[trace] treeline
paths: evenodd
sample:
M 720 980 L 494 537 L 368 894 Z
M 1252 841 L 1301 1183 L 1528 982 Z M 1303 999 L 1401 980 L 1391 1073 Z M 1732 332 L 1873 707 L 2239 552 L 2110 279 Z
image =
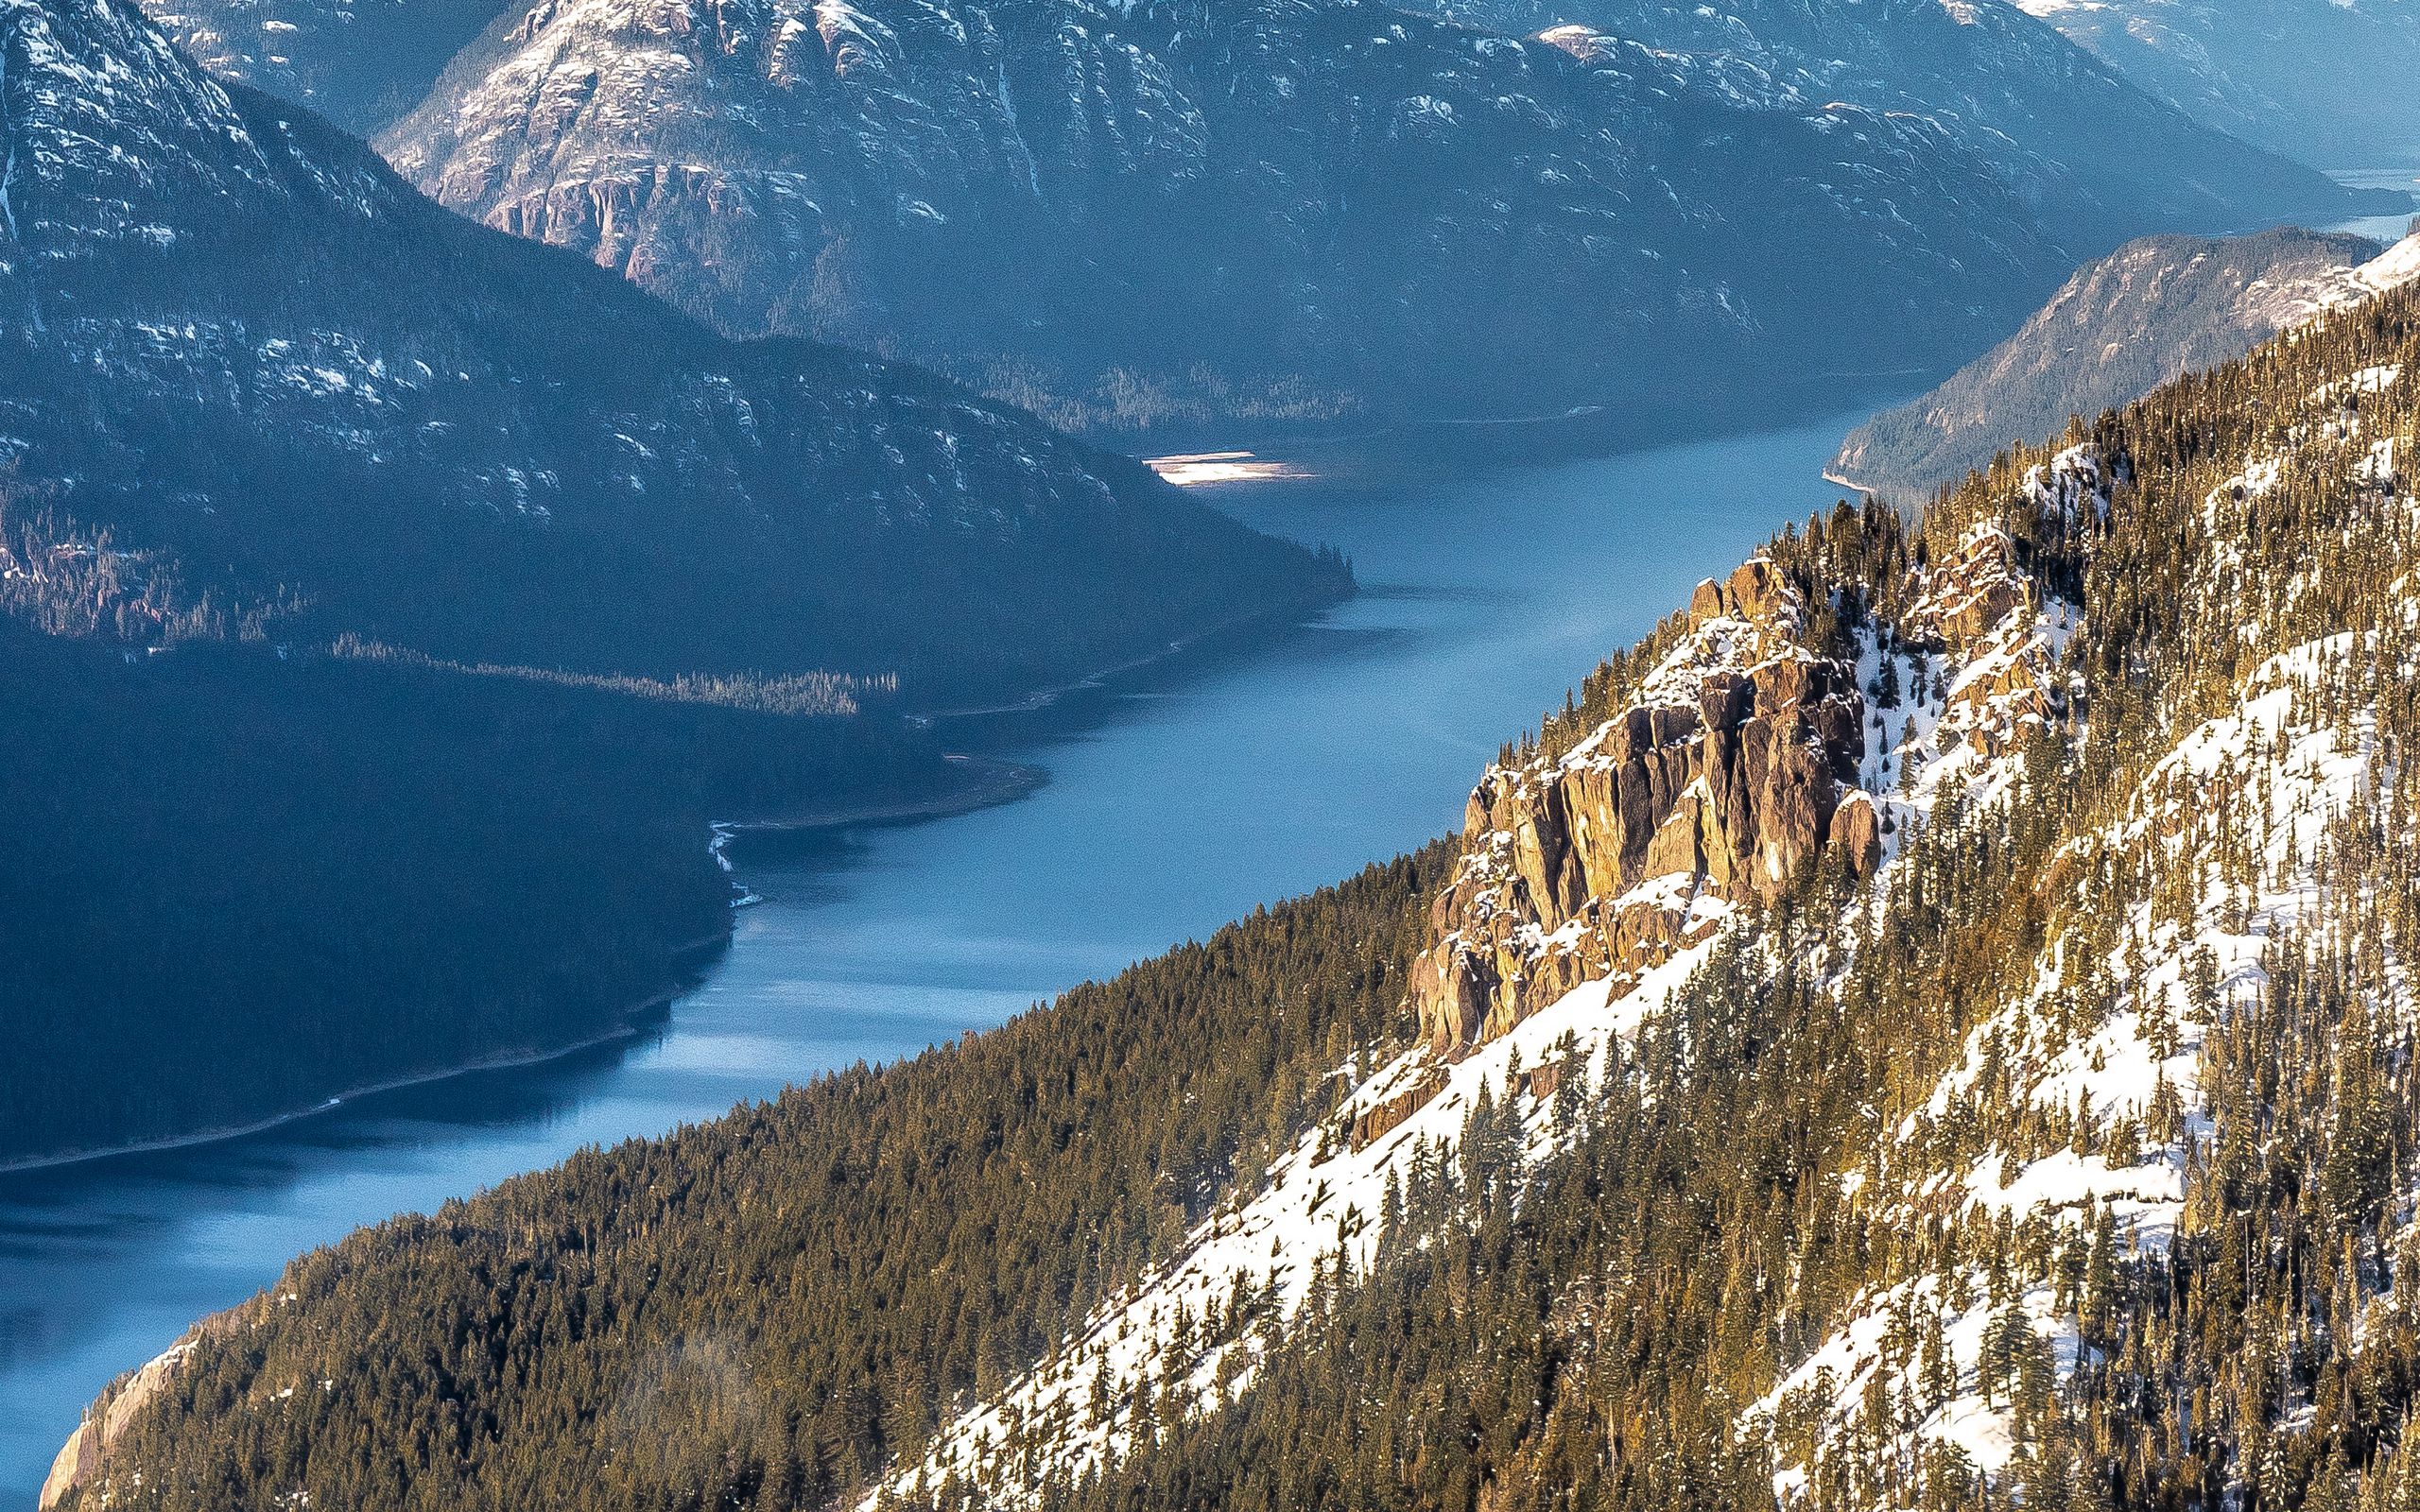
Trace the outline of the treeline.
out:
M 426 656 L 346 631 L 337 638 L 330 650 L 338 657 L 486 677 L 499 677 L 672 702 L 708 703 L 750 711 L 804 716 L 848 716 L 862 713 L 865 700 L 895 698 L 899 686 L 896 674 L 861 676 L 825 671 L 783 675 L 752 672 L 717 675 L 681 674 L 668 679 L 577 673 L 559 669 L 488 663 L 468 664 Z

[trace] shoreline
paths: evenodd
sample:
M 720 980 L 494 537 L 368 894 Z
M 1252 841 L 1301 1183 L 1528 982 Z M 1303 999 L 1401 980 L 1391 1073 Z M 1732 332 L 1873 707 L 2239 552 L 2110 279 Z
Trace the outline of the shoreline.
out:
M 248 1124 L 217 1127 L 103 1147 L 0 1162 L 0 1177 L 128 1156 L 161 1153 L 245 1138 L 334 1112 L 359 1099 L 483 1073 L 538 1066 L 600 1046 L 635 1038 L 647 1027 L 646 1021 L 676 1001 L 688 988 L 672 985 L 622 1011 L 623 1022 L 609 1029 L 551 1049 L 504 1053 L 447 1068 L 365 1084 L 332 1094 L 312 1107 L 285 1110 Z M 688 943 L 676 954 L 694 954 L 727 943 L 728 935 Z
M 592 1049 L 636 1039 L 696 984 L 690 980 L 663 986 L 620 1011 L 611 1027 L 550 1048 L 499 1053 L 452 1066 L 365 1083 L 341 1090 L 310 1106 L 286 1108 L 246 1123 L 101 1146 L 0 1161 L 0 1178 L 133 1156 L 163 1153 L 244 1139 L 333 1113 L 360 1099 L 484 1073 L 538 1067 Z M 1048 782 L 1048 773 L 1042 767 L 951 752 L 942 758 L 955 765 L 988 768 L 985 779 L 938 795 L 867 804 L 792 818 L 770 818 L 715 824 L 712 850 L 728 871 L 720 851 L 728 841 L 742 835 L 802 833 L 863 824 L 916 822 L 953 816 L 1023 798 Z M 717 933 L 679 943 L 666 952 L 677 971 L 683 963 L 699 963 L 729 947 L 729 927 Z
M 928 796 L 901 798 L 796 815 L 715 822 L 711 827 L 716 839 L 710 849 L 719 857 L 729 841 L 752 834 L 785 834 L 876 824 L 910 823 L 955 816 L 1016 800 L 1045 786 L 1051 780 L 1046 767 L 967 753 L 943 753 L 942 760 L 960 771 L 983 774 L 963 784 Z

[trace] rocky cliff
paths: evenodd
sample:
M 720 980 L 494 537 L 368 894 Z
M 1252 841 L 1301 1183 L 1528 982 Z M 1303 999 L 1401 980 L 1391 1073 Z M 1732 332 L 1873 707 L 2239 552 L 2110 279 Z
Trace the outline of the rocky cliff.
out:
M 1773 896 L 1819 853 L 1831 849 L 1861 869 L 1879 853 L 1876 806 L 1855 784 L 1864 753 L 1864 701 L 1854 665 L 1807 645 L 1806 604 L 1770 558 L 1759 558 L 1695 593 L 1682 639 L 1622 713 L 1564 755 L 1491 768 L 1466 805 L 1461 868 L 1431 907 L 1436 941 L 1415 966 L 1413 993 L 1425 1040 L 1444 1056 L 1495 1038 L 1585 981 L 1635 977 L 1683 942 L 1690 905 L 1701 890 L 1745 902 Z
M 1966 763 L 2004 758 L 2056 711 L 2056 656 L 2068 629 L 2065 610 L 2027 566 L 2009 529 L 1988 521 L 1907 566 L 1854 637 L 1814 626 L 1806 585 L 1768 556 L 1698 587 L 1684 616 L 1667 624 L 1662 657 L 1618 711 L 1564 751 L 1542 749 L 1488 769 L 1466 804 L 1461 866 L 1430 907 L 1431 943 L 1413 967 L 1411 1000 L 1428 1051 L 1452 1059 L 1495 1039 L 1584 984 L 1606 982 L 1617 997 L 1719 923 L 1707 902 L 1744 906 L 1775 900 L 1826 858 L 1853 878 L 1872 871 L 1899 825 L 1930 804 L 1918 795 L 1955 766 L 1926 767 L 1954 754 Z M 2033 468 L 2016 482 L 2027 509 L 2044 520 L 2089 519 L 2107 490 L 2091 455 L 2072 450 Z

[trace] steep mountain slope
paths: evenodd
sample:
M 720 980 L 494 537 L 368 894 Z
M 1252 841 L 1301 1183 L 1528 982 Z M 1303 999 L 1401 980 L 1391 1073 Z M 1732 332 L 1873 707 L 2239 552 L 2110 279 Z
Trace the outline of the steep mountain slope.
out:
M 2083 257 L 2141 232 L 2237 231 L 2325 199 L 2308 170 L 2210 131 L 2092 58 L 2048 26 L 2007 5 L 1946 0 L 1728 0 L 1711 5 L 1665 0 L 1455 0 L 1438 7 L 1465 21 L 1522 34 L 1572 25 L 1600 29 L 1655 47 L 1729 60 L 1732 73 L 1788 101 L 1850 100 L 1873 110 L 1924 112 L 1975 147 L 2020 193 L 2054 236 Z
M 314 110 L 352 134 L 370 137 L 418 104 L 450 60 L 508 9 L 507 0 L 150 0 L 144 8 L 179 46 L 216 77 L 257 88 Z
M 2118 188 L 2050 162 L 2050 146 L 1775 78 L 1760 60 L 1582 34 L 1519 43 L 1354 0 L 1194 0 L 1149 6 L 1049 5 L 553 0 L 502 21 L 380 145 L 402 171 L 441 201 L 488 224 L 577 250 L 730 330 L 801 332 L 929 361 L 1072 424 L 1121 428 L 1216 418 L 1306 419 L 1361 407 L 1423 417 L 1548 413 L 1581 402 L 1703 404 L 1783 369 L 1874 368 L 1967 350 L 2072 262 L 2076 251 L 2161 225 L 2247 222 L 2342 196 L 2315 175 L 2205 133 L 2099 71 L 2048 29 L 2015 17 L 2073 63 L 2056 118 L 2108 116 L 2140 167 Z M 2105 157 L 2119 138 L 2081 133 Z
M 2420 9 L 2407 0 L 2014 0 L 2021 9 L 2049 23 L 2138 84 L 2218 129 L 2331 167 L 2404 161 L 2420 139 L 2420 106 L 2409 85 L 2420 64 Z
M 2236 238 L 2144 238 L 2082 268 L 2015 334 L 1922 397 L 1878 415 L 1850 434 L 1828 472 L 1837 481 L 1913 507 L 1989 461 L 2010 438 L 2048 438 L 2077 416 L 2092 416 L 2134 400 L 2169 379 L 2229 360 L 2283 329 L 2420 274 L 2420 241 L 2385 255 L 2363 238 L 2281 230 Z
M 0 180 L 0 305 L 9 312 L 0 423 L 23 538 L 9 542 L 12 574 L 107 548 L 129 603 L 112 628 L 142 640 L 222 629 L 320 644 L 346 631 L 450 659 L 557 665 L 598 673 L 900 671 L 919 697 L 954 688 L 1019 686 L 1152 648 L 1208 623 L 1339 590 L 1338 565 L 1243 531 L 1146 475 L 929 377 L 802 342 L 729 343 L 573 259 L 462 223 L 413 193 L 371 154 L 303 112 L 205 77 L 120 0 L 11 0 L 0 94 L 11 153 Z
M 2008 455 L 1915 523 L 1842 504 L 1698 593 L 1482 776 L 1460 839 L 901 1068 L 856 1072 L 713 1126 L 601 1153 L 300 1260 L 274 1292 L 207 1326 L 115 1391 L 62 1457 L 54 1497 L 67 1506 L 829 1504 L 960 1507 L 2404 1507 L 2420 1485 L 2420 1333 L 2412 1283 L 2420 1088 L 2409 961 L 2420 907 L 2411 858 L 2420 516 L 2408 464 L 2420 426 L 2420 290 L 2351 306 L 2100 421 L 2061 450 Z

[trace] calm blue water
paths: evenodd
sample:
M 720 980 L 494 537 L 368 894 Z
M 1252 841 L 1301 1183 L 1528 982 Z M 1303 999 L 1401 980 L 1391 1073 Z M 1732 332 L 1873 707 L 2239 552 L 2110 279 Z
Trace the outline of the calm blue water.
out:
M 2420 167 L 2405 164 L 2328 170 L 2332 178 L 2348 186 L 2368 189 L 2389 189 L 2410 194 L 2420 194 Z M 2408 209 L 2389 215 L 2355 217 L 2323 229 L 2362 235 L 2390 246 L 2403 239 L 2414 221 L 2414 211 Z
M 1348 549 L 1367 591 L 1353 603 L 1252 654 L 1210 655 L 1006 728 L 962 731 L 982 747 L 1047 766 L 1053 781 L 1025 801 L 945 821 L 846 833 L 745 869 L 766 902 L 742 914 L 730 954 L 648 1040 L 539 1068 L 483 1074 L 372 1098 L 280 1130 L 207 1146 L 0 1177 L 0 1508 L 29 1506 L 52 1455 L 97 1387 L 171 1343 L 190 1320 L 264 1288 L 292 1254 L 403 1210 L 424 1210 L 593 1143 L 658 1133 L 854 1060 L 890 1058 L 1003 1018 L 1055 990 L 1209 931 L 1253 905 L 1317 886 L 1454 826 L 1479 766 L 1594 664 L 1780 524 L 1832 498 L 1817 471 L 1860 411 L 1820 423 L 1603 459 L 1482 469 L 1357 455 L 1346 478 L 1236 486 L 1214 496 L 1255 525 Z

